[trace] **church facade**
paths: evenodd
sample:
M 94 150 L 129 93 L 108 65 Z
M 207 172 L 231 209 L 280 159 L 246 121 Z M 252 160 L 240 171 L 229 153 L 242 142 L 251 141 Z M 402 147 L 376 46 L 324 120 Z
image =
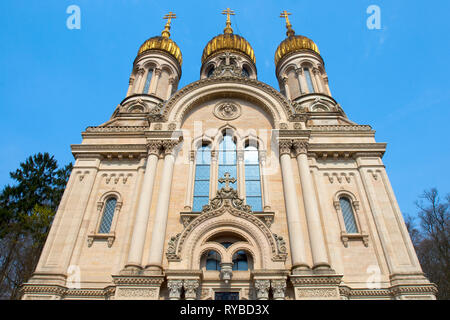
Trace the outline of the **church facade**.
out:
M 258 81 L 254 52 L 248 41 L 233 32 L 230 20 L 231 10 L 226 9 L 227 20 L 224 32 L 211 40 L 204 48 L 199 80 L 178 90 L 182 61 L 181 49 L 170 38 L 171 12 L 161 36 L 151 38 L 142 45 L 134 62 L 126 97 L 116 108 L 110 120 L 99 126 L 87 128 L 82 134 L 82 143 L 71 147 L 76 161 L 33 278 L 22 286 L 22 299 L 202 299 L 263 300 L 344 299 L 435 299 L 436 288 L 423 274 L 382 161 L 387 144 L 375 142 L 375 133 L 370 126 L 353 123 L 332 96 L 323 60 L 316 44 L 308 38 L 295 34 L 286 11 L 280 15 L 286 19 L 287 36 L 275 51 L 276 76 L 281 90 Z

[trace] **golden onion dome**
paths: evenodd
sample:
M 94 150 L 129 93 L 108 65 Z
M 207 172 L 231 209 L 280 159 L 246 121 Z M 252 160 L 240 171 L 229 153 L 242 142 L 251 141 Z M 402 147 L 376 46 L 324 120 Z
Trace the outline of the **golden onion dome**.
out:
M 202 64 L 210 57 L 218 52 L 229 51 L 238 53 L 242 53 L 248 56 L 253 63 L 257 62 L 256 61 L 254 52 L 249 42 L 244 38 L 240 36 L 233 33 L 233 29 L 231 27 L 230 14 L 234 16 L 234 12 L 227 9 L 228 11 L 224 10 L 223 14 L 227 14 L 226 26 L 223 33 L 215 37 L 209 41 L 203 51 L 202 58 Z
M 177 44 L 170 38 L 170 31 L 169 33 L 170 27 L 171 19 L 177 17 L 171 12 L 163 18 L 168 20 L 164 29 L 161 34 L 161 36 L 156 36 L 149 39 L 141 46 L 138 52 L 138 56 L 148 51 L 153 50 L 162 51 L 167 53 L 174 57 L 178 61 L 181 67 L 182 63 L 182 56 L 181 51 Z
M 310 50 L 315 52 L 320 55 L 320 52 L 317 45 L 310 39 L 304 36 L 299 35 L 295 35 L 295 31 L 293 30 L 288 18 L 289 13 L 285 11 L 279 16 L 286 19 L 286 23 L 287 33 L 286 31 L 287 38 L 281 42 L 277 49 L 275 53 L 275 65 L 277 65 L 280 60 L 285 56 L 291 53 L 296 52 L 303 50 Z
M 139 55 L 150 50 L 157 50 L 165 52 L 169 54 L 175 58 L 179 63 L 181 67 L 182 64 L 182 56 L 181 51 L 177 44 L 172 40 L 170 38 L 166 38 L 162 36 L 157 36 L 149 39 L 139 48 L 138 55 Z

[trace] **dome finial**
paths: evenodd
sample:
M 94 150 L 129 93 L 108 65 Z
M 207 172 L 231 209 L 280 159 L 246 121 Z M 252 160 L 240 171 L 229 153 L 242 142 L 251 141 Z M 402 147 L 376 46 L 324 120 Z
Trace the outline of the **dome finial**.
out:
M 292 14 L 290 13 L 285 10 L 280 14 L 280 18 L 285 18 L 286 22 L 287 33 L 286 31 L 287 38 L 288 37 L 293 36 L 295 35 L 295 31 L 292 28 L 292 26 L 289 20 L 288 16 Z
M 169 38 L 170 36 L 170 31 L 171 19 L 176 19 L 176 14 L 170 12 L 164 16 L 163 19 L 167 19 L 167 22 L 164 29 L 161 34 L 161 36 L 165 38 Z
M 233 29 L 231 28 L 231 24 L 230 15 L 235 15 L 234 10 L 230 10 L 230 8 L 226 8 L 228 9 L 222 11 L 222 14 L 227 15 L 226 26 L 224 30 L 224 34 L 231 34 L 233 33 Z

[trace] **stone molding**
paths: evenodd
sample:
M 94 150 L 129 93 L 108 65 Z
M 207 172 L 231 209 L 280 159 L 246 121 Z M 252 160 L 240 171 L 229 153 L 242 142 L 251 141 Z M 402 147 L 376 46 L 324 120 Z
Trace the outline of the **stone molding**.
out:
M 281 237 L 275 238 L 275 236 L 261 219 L 252 214 L 251 207 L 244 204 L 243 200 L 239 198 L 236 190 L 230 187 L 224 187 L 219 190 L 216 197 L 210 201 L 210 204 L 203 206 L 202 212 L 198 216 L 187 223 L 185 228 L 181 233 L 171 237 L 166 252 L 166 256 L 169 261 L 180 261 L 181 257 L 181 252 L 183 248 L 185 241 L 194 230 L 208 220 L 222 215 L 227 212 L 234 216 L 244 219 L 257 226 L 262 232 L 268 241 L 271 248 L 273 261 L 285 261 L 287 257 L 287 250 L 284 241 Z

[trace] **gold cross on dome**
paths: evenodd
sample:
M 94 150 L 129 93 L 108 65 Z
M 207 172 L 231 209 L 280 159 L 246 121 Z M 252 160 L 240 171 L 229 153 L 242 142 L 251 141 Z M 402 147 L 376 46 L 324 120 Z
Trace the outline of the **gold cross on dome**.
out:
M 285 10 L 282 13 L 281 11 L 280 18 L 285 18 L 286 22 L 286 25 L 290 25 L 290 22 L 288 16 L 292 14 L 290 13 Z
M 289 20 L 289 15 L 291 15 L 291 13 L 290 13 L 285 10 L 280 14 L 280 18 L 285 18 L 286 22 L 286 26 L 287 30 L 286 34 L 287 36 L 291 36 L 295 35 L 295 33 Z
M 171 12 L 170 12 L 164 16 L 163 19 L 167 19 L 168 20 L 167 23 L 170 27 L 171 21 L 171 19 L 176 19 L 176 14 L 175 14 Z
M 230 21 L 230 15 L 235 15 L 235 14 L 234 10 L 231 10 L 230 8 L 226 8 L 228 9 L 222 11 L 222 14 L 227 15 L 227 21 Z
M 227 172 L 224 174 L 225 178 L 220 178 L 218 181 L 221 183 L 225 183 L 225 188 L 226 190 L 230 189 L 229 183 L 235 183 L 236 181 L 236 179 L 234 178 L 230 178 L 230 173 Z
M 229 34 L 233 33 L 233 29 L 231 28 L 231 24 L 230 15 L 235 15 L 235 12 L 229 8 L 226 8 L 228 9 L 222 11 L 222 14 L 227 15 L 226 26 L 225 30 L 224 28 L 224 33 Z
M 171 21 L 172 19 L 176 19 L 176 14 L 170 12 L 164 16 L 163 19 L 167 19 L 168 20 L 166 24 L 164 29 L 161 34 L 163 38 L 169 38 L 170 36 L 170 29 Z

